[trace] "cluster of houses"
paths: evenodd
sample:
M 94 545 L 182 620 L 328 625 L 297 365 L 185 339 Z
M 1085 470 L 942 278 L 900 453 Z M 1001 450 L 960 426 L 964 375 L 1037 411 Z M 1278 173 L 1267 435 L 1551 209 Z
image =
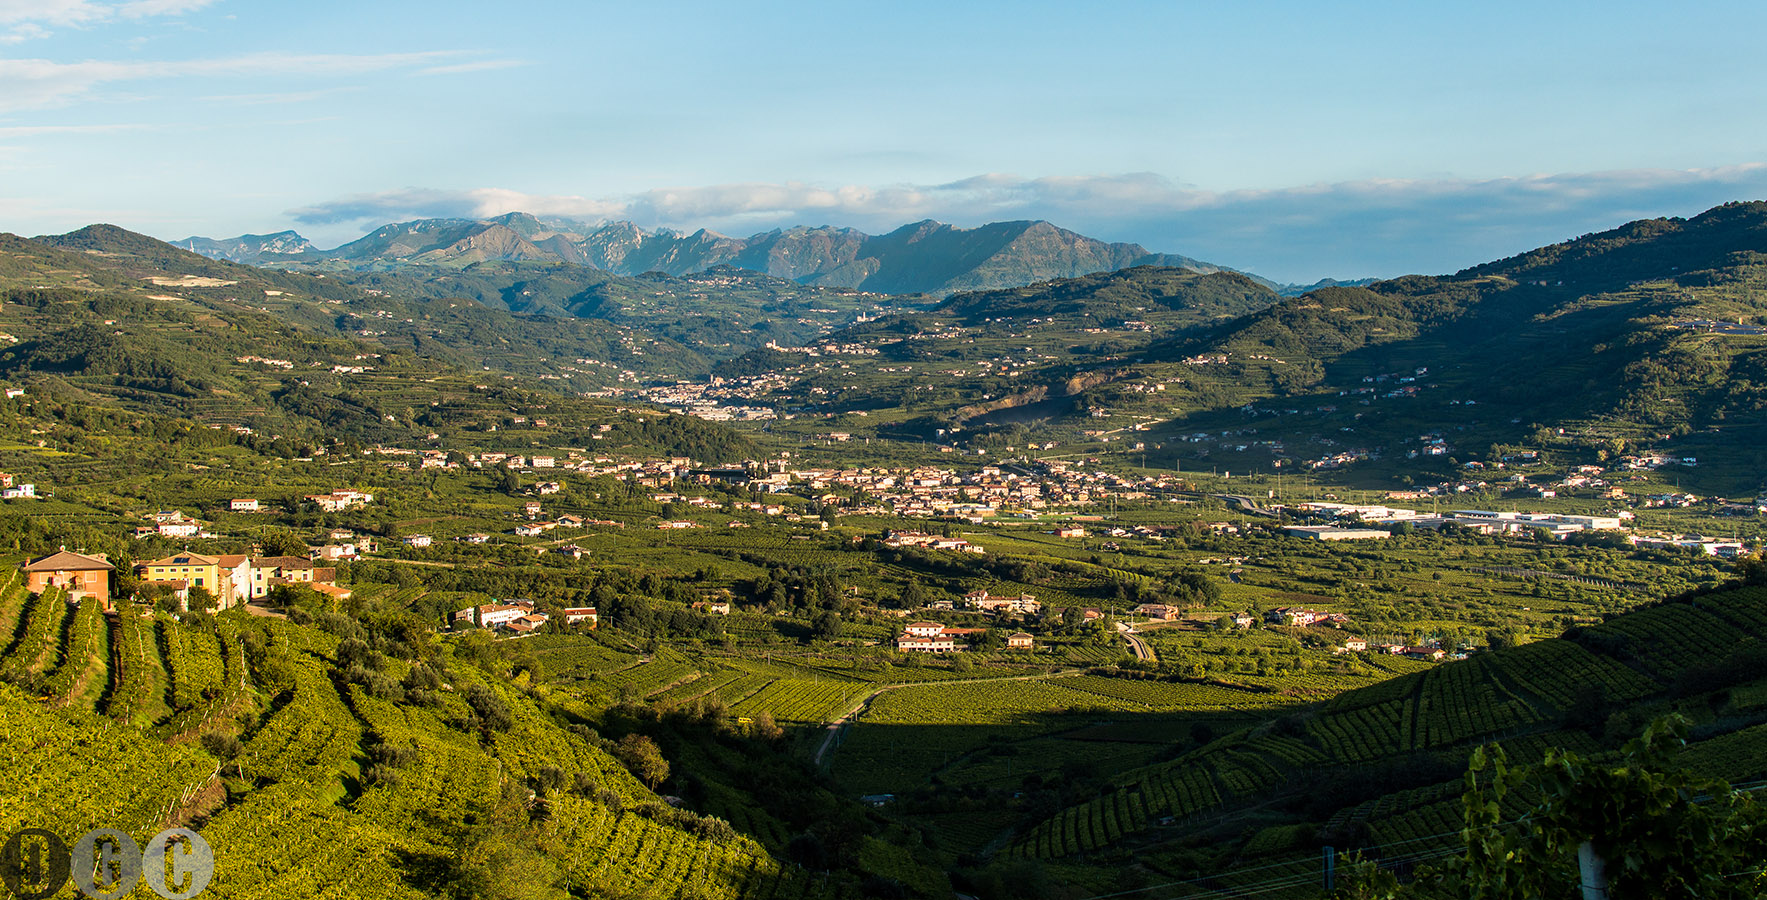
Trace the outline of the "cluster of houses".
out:
M 965 648 L 972 637 L 985 631 L 985 629 L 949 627 L 937 622 L 924 621 L 909 624 L 895 640 L 897 650 L 903 652 L 940 653 L 958 652 Z M 1034 650 L 1034 637 L 1028 633 L 1018 632 L 1007 637 L 1008 650 Z
M 1330 613 L 1299 607 L 1279 607 L 1266 612 L 1264 616 L 1266 623 L 1294 627 L 1308 627 L 1319 624 L 1340 625 L 1350 621 L 1346 615 L 1339 613 Z
M 339 512 L 363 506 L 373 502 L 374 498 L 372 493 L 350 490 L 334 490 L 326 494 L 307 495 L 303 499 L 327 512 Z
M 453 613 L 453 621 L 456 628 L 476 627 L 520 635 L 533 633 L 550 621 L 550 615 L 538 609 L 534 601 L 527 599 L 512 599 L 466 608 Z M 592 629 L 598 626 L 598 613 L 595 607 L 575 607 L 562 610 L 561 614 L 568 626 L 586 621 Z
M 136 573 L 140 581 L 167 586 L 182 599 L 188 599 L 190 588 L 204 588 L 214 597 L 219 608 L 224 609 L 266 596 L 272 588 L 282 584 L 301 585 L 335 599 L 348 599 L 350 591 L 335 584 L 336 568 L 316 566 L 310 558 L 294 556 L 208 555 L 186 552 L 135 565 Z
M 191 588 L 202 588 L 214 597 L 219 608 L 225 609 L 265 596 L 278 584 L 299 584 L 340 600 L 349 597 L 349 590 L 335 586 L 336 569 L 316 566 L 306 557 L 231 555 L 212 556 L 193 553 L 182 553 L 137 564 L 134 572 L 142 582 L 165 586 L 186 602 Z M 113 600 L 113 578 L 116 567 L 103 555 L 78 553 L 65 550 L 26 562 L 22 567 L 28 589 L 36 593 L 52 587 L 66 590 L 72 599 L 96 598 L 110 605 Z
M 0 499 L 8 500 L 19 499 L 32 499 L 37 496 L 35 483 L 22 483 L 17 476 L 7 473 L 0 473 Z
M 984 589 L 968 593 L 964 598 L 968 606 L 996 615 L 1011 613 L 1022 615 L 1037 615 L 1041 610 L 1041 605 L 1035 596 L 1021 593 L 1013 596 L 993 595 Z
M 169 538 L 180 539 L 195 537 L 213 537 L 198 520 L 192 518 L 177 510 L 163 510 L 155 513 L 150 517 L 152 524 L 137 527 L 134 532 L 134 536 L 139 539 L 156 535 Z
M 1412 659 L 1432 661 L 1440 661 L 1447 658 L 1464 659 L 1468 655 L 1463 651 L 1449 652 L 1433 641 L 1422 645 L 1409 645 L 1401 643 L 1371 643 L 1363 638 L 1351 638 L 1333 652 L 1340 654 L 1370 652 L 1401 656 Z
M 955 538 L 915 531 L 890 532 L 881 542 L 885 547 L 894 548 L 910 547 L 915 548 L 945 550 L 983 554 L 985 549 L 962 538 Z

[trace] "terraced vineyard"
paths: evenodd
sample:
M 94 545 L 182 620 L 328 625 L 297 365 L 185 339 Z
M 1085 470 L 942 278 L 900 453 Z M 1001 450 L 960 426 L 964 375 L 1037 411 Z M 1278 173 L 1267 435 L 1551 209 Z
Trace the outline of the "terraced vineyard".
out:
M 339 678 L 340 640 L 324 631 L 233 612 L 195 623 L 141 616 L 128 607 L 110 623 L 93 600 L 72 607 L 56 592 L 30 598 L 13 589 L 0 592 L 0 610 L 10 610 L 15 626 L 0 665 L 9 679 L 40 679 L 53 706 L 0 683 L 0 754 L 22 768 L 4 793 L 0 825 L 15 828 L 54 822 L 58 830 L 121 826 L 142 841 L 171 822 L 198 818 L 218 860 L 210 892 L 244 898 L 319 897 L 420 898 L 438 889 L 412 860 L 451 860 L 464 833 L 498 796 L 559 777 L 572 791 L 552 794 L 538 840 L 582 848 L 556 863 L 569 878 L 602 891 L 658 898 L 835 898 L 848 889 L 780 861 L 749 836 L 684 824 L 653 810 L 668 809 L 591 735 L 567 729 L 527 693 L 464 664 L 452 667 L 453 685 L 426 705 L 391 701 Z M 622 682 L 636 691 L 668 682 L 706 680 L 686 658 L 667 650 L 641 667 L 607 650 L 561 647 L 584 665 L 626 664 Z M 775 692 L 754 702 L 819 709 L 831 701 L 794 689 L 800 681 L 730 668 L 708 692 L 746 678 L 762 678 Z M 504 726 L 462 730 L 475 716 L 464 696 L 487 691 L 508 718 Z M 239 731 L 237 756 L 213 757 L 196 738 L 214 729 Z M 383 663 L 396 677 L 410 665 L 390 660 Z M 102 693 L 107 718 L 94 713 Z
M 1103 796 L 1068 808 L 1020 832 L 1009 852 L 1026 858 L 1061 859 L 1123 847 L 1124 841 L 1157 842 L 1162 822 L 1195 828 L 1245 807 L 1304 791 L 1307 783 L 1339 777 L 1416 753 L 1457 760 L 1481 743 L 1499 739 L 1515 759 L 1536 759 L 1552 746 L 1598 756 L 1609 751 L 1589 732 L 1562 726 L 1592 704 L 1622 704 L 1660 696 L 1686 672 L 1714 664 L 1739 647 L 1751 646 L 1766 630 L 1767 588 L 1748 588 L 1640 610 L 1563 638 L 1446 664 L 1345 693 L 1264 728 L 1210 743 L 1170 762 L 1128 770 L 1112 778 Z M 1320 825 L 1338 841 L 1407 846 L 1421 852 L 1450 845 L 1461 826 L 1458 778 L 1345 806 Z M 1767 725 L 1756 725 L 1693 745 L 1686 757 L 1698 771 L 1748 779 L 1767 775 Z M 1155 703 L 1140 683 L 1063 679 L 1058 682 L 1129 702 Z M 1721 694 L 1740 709 L 1754 709 L 1746 686 Z

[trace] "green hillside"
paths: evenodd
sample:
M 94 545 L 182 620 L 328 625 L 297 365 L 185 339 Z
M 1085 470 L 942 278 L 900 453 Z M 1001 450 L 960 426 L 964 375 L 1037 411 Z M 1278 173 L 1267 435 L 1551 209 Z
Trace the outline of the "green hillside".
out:
M 175 621 L 171 617 L 101 616 L 91 599 L 74 608 L 56 593 L 27 597 L 15 582 L 0 597 L 9 616 L 22 608 L 20 631 L 3 659 L 10 684 L 0 684 L 0 742 L 19 775 L 5 787 L 6 829 L 52 824 L 75 835 L 99 827 L 120 827 L 141 842 L 169 823 L 197 826 L 217 854 L 211 894 L 228 897 L 491 897 L 588 896 L 808 898 L 849 895 L 852 887 L 779 861 L 768 849 L 720 820 L 674 809 L 616 760 L 617 749 L 569 701 L 530 684 L 497 654 L 425 636 L 409 642 L 334 615 L 315 628 L 237 613 Z M 57 674 L 88 662 L 70 651 L 95 640 L 105 652 L 64 689 Z M 92 680 L 113 686 L 105 703 L 84 702 L 79 687 Z M 75 622 L 58 641 L 57 618 Z M 21 672 L 31 659 L 44 678 Z
M 868 411 L 870 421 L 842 420 L 843 431 L 929 440 L 941 436 L 963 447 L 1140 443 L 1150 463 L 1242 472 L 1297 467 L 1343 454 L 1364 462 L 1346 476 L 1366 487 L 1449 481 L 1461 474 L 1453 463 L 1491 462 L 1493 447 L 1528 445 L 1584 465 L 1643 450 L 1699 459 L 1689 482 L 1706 492 L 1750 492 L 1761 488 L 1766 375 L 1767 203 L 1726 205 L 1691 219 L 1638 222 L 1448 276 L 1414 276 L 1279 298 L 1234 275 L 1142 269 L 953 297 L 933 312 L 857 325 L 834 338 L 877 353 L 833 362 L 760 354 L 720 369 L 733 375 L 766 370 L 787 376 L 756 390 L 754 400 L 833 414 Z M 1453 451 L 1411 462 L 1422 441 L 1436 439 Z
M 793 281 L 724 265 L 680 277 L 652 271 L 620 278 L 594 268 L 549 262 L 489 261 L 453 268 L 424 265 L 405 265 L 368 271 L 335 273 L 333 277 L 392 296 L 422 298 L 435 302 L 461 300 L 526 316 L 546 317 L 561 329 L 616 328 L 660 337 L 658 350 L 626 364 L 648 377 L 704 373 L 706 361 L 727 359 L 772 342 L 792 347 L 812 343 L 860 319 L 923 308 L 932 302 L 929 297 L 889 295 L 803 285 Z
M 1684 761 L 1698 773 L 1739 783 L 1767 778 L 1767 683 L 1758 664 L 1767 652 L 1767 587 L 1746 586 L 1678 598 L 1552 639 L 1481 655 L 1354 690 L 1151 766 L 1118 769 L 1096 798 L 1041 817 L 1031 801 L 1019 806 L 1028 815 L 1006 855 L 1059 865 L 1132 866 L 1150 883 L 1225 873 L 1212 881 L 1220 890 L 1268 877 L 1272 860 L 1292 859 L 1301 871 L 1315 871 L 1321 845 L 1401 860 L 1453 846 L 1458 839 L 1463 771 L 1472 748 L 1499 741 L 1513 760 L 1538 759 L 1545 747 L 1566 748 L 1597 759 L 1611 759 L 1655 717 L 1676 711 L 1694 723 Z M 1261 869 L 1260 875 L 1235 876 L 1239 869 Z
M 329 276 L 287 272 L 210 259 L 113 226 L 96 225 L 65 235 L 29 239 L 0 235 L 0 286 L 27 288 L 64 287 L 85 291 L 160 297 L 214 309 L 245 309 L 265 313 L 324 337 L 342 337 L 396 351 L 407 351 L 453 365 L 491 368 L 595 388 L 617 383 L 623 370 L 674 376 L 703 370 L 705 364 L 693 351 L 648 334 L 604 322 L 508 312 L 452 297 L 428 297 L 415 292 L 392 293 L 356 288 Z
M 584 429 L 622 423 L 620 434 L 644 433 L 633 446 L 723 460 L 748 455 L 748 441 L 709 423 L 675 417 L 638 429 L 639 417 L 575 394 L 619 382 L 628 364 L 663 369 L 698 365 L 692 353 L 661 340 L 591 320 L 524 318 L 462 301 L 412 301 L 364 292 L 323 276 L 293 275 L 215 261 L 105 225 L 45 241 L 0 237 L 0 328 L 9 344 L 0 349 L 0 378 L 43 395 L 75 403 L 106 403 L 220 427 L 234 426 L 311 448 L 333 439 L 365 444 L 425 442 L 430 434 L 468 445 L 514 424 L 579 434 L 570 443 L 584 443 Z M 605 359 L 547 357 L 549 353 L 599 353 Z M 547 427 L 524 422 L 532 410 L 549 417 Z

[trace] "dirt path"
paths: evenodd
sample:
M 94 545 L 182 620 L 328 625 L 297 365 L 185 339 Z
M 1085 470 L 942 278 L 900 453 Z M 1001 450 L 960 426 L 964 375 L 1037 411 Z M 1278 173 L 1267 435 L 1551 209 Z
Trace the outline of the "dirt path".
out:
M 1136 633 L 1126 630 L 1123 634 L 1137 659 L 1145 660 L 1151 662 L 1157 662 L 1157 657 L 1152 649 Z

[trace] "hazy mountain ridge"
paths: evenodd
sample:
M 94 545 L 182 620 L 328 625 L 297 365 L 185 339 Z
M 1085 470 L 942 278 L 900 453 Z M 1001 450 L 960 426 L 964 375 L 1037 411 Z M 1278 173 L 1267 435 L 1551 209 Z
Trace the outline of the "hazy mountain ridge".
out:
M 292 230 L 263 235 L 242 235 L 231 239 L 217 240 L 194 236 L 170 243 L 176 247 L 198 253 L 211 258 L 256 265 L 277 258 L 317 252 L 317 248 L 308 240 Z
M 628 277 L 654 271 L 680 277 L 725 264 L 811 285 L 886 293 L 944 293 L 1005 288 L 1144 265 L 1180 267 L 1203 273 L 1232 270 L 1185 256 L 1153 252 L 1138 244 L 1104 242 L 1040 221 L 1010 221 L 965 229 L 925 219 L 877 236 L 846 227 L 827 226 L 778 229 L 741 238 L 708 231 L 644 230 L 627 221 L 595 224 L 512 213 L 488 219 L 438 218 L 390 224 L 332 250 L 319 252 L 294 233 L 215 240 L 188 237 L 178 245 L 212 256 L 235 260 L 334 269 L 378 269 L 413 264 L 460 267 L 488 261 L 549 261 L 591 267 Z M 1274 290 L 1283 286 L 1250 275 Z

